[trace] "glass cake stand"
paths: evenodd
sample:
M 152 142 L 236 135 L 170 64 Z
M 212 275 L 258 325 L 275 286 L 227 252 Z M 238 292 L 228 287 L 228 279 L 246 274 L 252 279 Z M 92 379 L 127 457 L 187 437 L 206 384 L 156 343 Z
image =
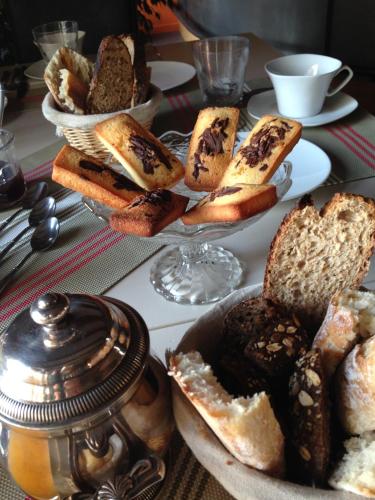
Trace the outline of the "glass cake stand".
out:
M 242 265 L 232 253 L 219 246 L 212 245 L 209 242 L 225 237 L 242 230 L 255 223 L 268 211 L 266 211 L 242 221 L 223 223 L 210 223 L 185 226 L 180 219 L 174 222 L 152 238 L 168 245 L 173 245 L 162 252 L 152 267 L 150 274 L 150 279 L 156 291 L 168 300 L 182 304 L 206 304 L 218 301 L 230 293 L 240 284 L 243 273 Z M 173 131 L 164 133 L 160 138 L 174 154 L 184 162 L 189 144 L 191 134 L 183 134 Z M 284 162 L 269 182 L 276 185 L 277 195 L 279 202 L 292 185 L 291 176 L 292 166 L 290 162 Z M 86 207 L 99 218 L 108 222 L 112 209 L 84 196 L 82 200 Z M 174 192 L 190 197 L 189 208 L 207 193 L 191 191 L 182 181 L 173 188 Z

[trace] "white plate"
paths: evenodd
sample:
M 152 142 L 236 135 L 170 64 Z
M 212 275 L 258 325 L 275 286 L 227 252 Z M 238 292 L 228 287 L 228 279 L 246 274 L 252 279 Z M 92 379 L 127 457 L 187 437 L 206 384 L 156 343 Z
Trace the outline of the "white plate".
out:
M 25 76 L 30 77 L 28 78 L 39 80 L 43 80 L 43 76 L 45 68 L 46 68 L 46 64 L 43 59 L 34 63 L 27 67 L 24 71 Z
M 185 63 L 173 61 L 151 61 L 146 64 L 152 69 L 151 76 L 151 82 L 163 91 L 171 89 L 185 83 L 194 77 L 196 73 L 195 69 L 192 65 Z
M 292 162 L 292 172 L 291 177 L 292 181 L 292 185 L 288 192 L 283 196 L 283 201 L 285 201 L 300 197 L 305 194 L 312 191 L 324 182 L 328 177 L 331 171 L 331 162 L 327 154 L 319 147 L 309 141 L 301 138 L 292 151 L 284 160 Z M 244 132 L 239 132 L 238 137 L 241 142 L 245 139 L 248 133 Z
M 327 98 L 321 112 L 317 115 L 310 117 L 296 119 L 304 126 L 309 127 L 320 126 L 337 120 L 346 116 L 354 111 L 358 106 L 358 102 L 353 98 L 344 93 L 340 92 L 330 98 Z M 254 118 L 258 119 L 262 116 L 266 114 L 280 115 L 277 108 L 276 99 L 274 90 L 270 90 L 255 95 L 251 97 L 248 103 L 247 108 L 248 113 Z

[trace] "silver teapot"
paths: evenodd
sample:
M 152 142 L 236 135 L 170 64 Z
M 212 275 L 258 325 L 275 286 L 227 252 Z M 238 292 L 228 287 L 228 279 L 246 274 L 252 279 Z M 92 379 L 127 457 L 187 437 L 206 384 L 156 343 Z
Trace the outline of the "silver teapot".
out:
M 166 370 L 161 363 L 150 355 L 148 330 L 140 315 L 128 305 L 112 298 L 85 295 L 49 293 L 41 297 L 15 319 L 0 339 L 0 453 L 4 465 L 13 479 L 25 493 L 38 500 L 71 498 L 75 499 L 111 500 L 139 498 L 148 499 L 158 490 L 165 475 L 164 459 L 173 429 L 173 421 Z

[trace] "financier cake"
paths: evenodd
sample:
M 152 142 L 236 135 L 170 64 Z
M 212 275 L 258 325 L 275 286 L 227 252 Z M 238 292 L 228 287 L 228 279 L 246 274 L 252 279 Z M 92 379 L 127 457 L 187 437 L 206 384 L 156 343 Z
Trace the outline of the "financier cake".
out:
M 237 126 L 239 117 L 239 109 L 231 107 L 209 107 L 200 111 L 191 138 L 185 171 L 185 184 L 191 189 L 197 191 L 211 191 L 219 185 L 225 170 L 229 164 L 232 157 L 233 147 L 235 142 Z
M 184 168 L 181 162 L 150 132 L 141 125 L 134 119 L 129 114 L 123 113 L 102 122 L 96 125 L 95 130 L 98 137 L 130 174 L 137 183 L 144 188 L 150 191 L 159 188 L 169 188 L 176 184 L 184 175 Z
M 122 210 L 112 213 L 110 217 L 110 226 L 115 230 L 120 232 L 149 237 L 156 234 L 183 214 L 189 200 L 188 198 L 177 194 L 167 190 L 159 189 L 154 191 L 148 192 L 134 199 L 132 203 Z
M 114 170 L 109 167 L 99 160 L 86 154 L 79 150 L 68 145 L 64 145 L 57 155 L 53 163 L 52 179 L 63 186 L 78 192 L 110 207 L 117 209 L 124 208 L 132 200 L 145 191 L 130 179 Z
M 182 216 L 183 223 L 187 225 L 214 222 L 231 222 L 246 219 L 251 216 L 261 212 L 275 205 L 277 201 L 276 187 L 273 185 L 261 185 L 257 186 L 253 185 L 237 184 L 238 185 L 229 186 L 212 191 Z
M 272 176 L 281 163 L 298 141 L 301 135 L 302 128 L 301 124 L 295 121 L 270 115 L 266 115 L 261 118 L 250 132 L 231 161 L 223 176 L 220 185 L 226 186 L 238 183 L 257 184 L 261 184 L 267 182 Z

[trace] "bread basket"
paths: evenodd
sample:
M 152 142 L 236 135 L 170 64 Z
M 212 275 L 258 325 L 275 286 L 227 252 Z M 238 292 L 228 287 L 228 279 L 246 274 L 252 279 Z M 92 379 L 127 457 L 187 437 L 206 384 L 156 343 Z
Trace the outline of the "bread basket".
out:
M 149 129 L 160 106 L 162 98 L 162 93 L 159 88 L 151 84 L 150 87 L 149 99 L 144 103 L 128 109 L 110 113 L 86 115 L 79 115 L 63 112 L 58 109 L 54 100 L 50 92 L 47 93 L 42 104 L 42 111 L 45 118 L 56 126 L 56 134 L 59 136 L 65 136 L 70 145 L 104 161 L 108 160 L 112 156 L 106 148 L 97 138 L 95 134 L 94 128 L 96 124 L 118 114 L 125 112 L 129 114 L 145 127 Z
M 184 439 L 198 460 L 223 486 L 234 498 L 242 500 L 316 500 L 324 498 L 326 500 L 354 500 L 362 497 L 349 492 L 315 488 L 273 478 L 261 472 L 246 466 L 241 463 L 229 453 L 193 406 L 182 393 L 177 384 L 173 381 L 172 386 L 173 409 L 177 426 Z M 227 311 L 246 298 L 258 296 L 261 292 L 261 286 L 252 286 L 234 292 L 219 303 L 194 323 L 186 333 L 174 352 L 187 352 L 195 349 L 201 353 L 205 361 L 211 364 L 215 362 L 218 351 L 217 347 L 222 333 L 223 320 Z

